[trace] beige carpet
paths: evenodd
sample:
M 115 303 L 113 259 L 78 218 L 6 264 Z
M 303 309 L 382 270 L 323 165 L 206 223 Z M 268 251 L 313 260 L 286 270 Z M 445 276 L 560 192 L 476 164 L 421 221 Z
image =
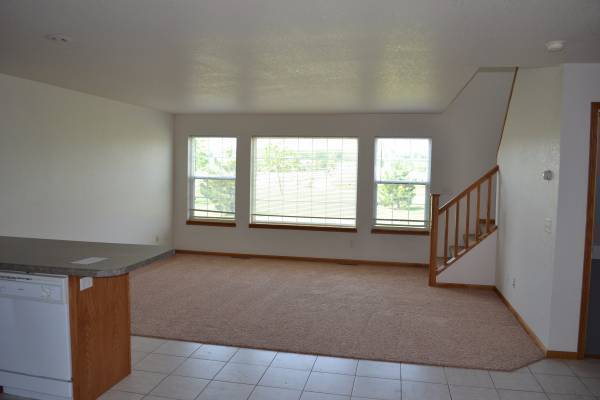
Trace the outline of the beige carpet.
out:
M 177 255 L 170 259 L 152 264 L 133 273 L 131 277 L 132 312 L 132 330 L 134 334 L 217 344 L 355 358 L 501 370 L 512 370 L 541 358 L 542 354 L 494 292 L 483 289 L 445 289 L 427 287 L 427 271 L 416 267 L 349 266 L 322 263 L 191 255 Z

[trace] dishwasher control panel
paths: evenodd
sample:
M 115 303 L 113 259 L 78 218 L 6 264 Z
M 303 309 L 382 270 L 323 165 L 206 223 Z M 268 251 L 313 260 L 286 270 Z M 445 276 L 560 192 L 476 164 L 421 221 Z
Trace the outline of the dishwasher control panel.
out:
M 67 277 L 60 276 L 50 277 L 44 275 L 24 274 L 17 274 L 0 272 L 0 297 L 20 298 L 18 299 L 37 301 L 52 303 L 66 303 L 66 291 Z

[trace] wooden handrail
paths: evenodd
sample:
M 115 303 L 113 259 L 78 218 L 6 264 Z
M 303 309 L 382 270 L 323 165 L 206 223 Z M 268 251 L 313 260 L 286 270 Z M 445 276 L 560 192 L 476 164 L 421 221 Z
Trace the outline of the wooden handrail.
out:
M 491 219 L 492 203 L 492 185 L 495 174 L 499 171 L 499 167 L 496 165 L 464 190 L 455 196 L 439 208 L 439 194 L 431 194 L 430 233 L 430 261 L 429 282 L 430 286 L 435 286 L 438 275 L 473 248 L 496 229 L 495 221 Z M 439 222 L 441 213 L 446 213 L 443 235 L 443 256 L 439 260 L 437 256 Z M 476 192 L 476 213 L 474 238 L 470 237 L 471 233 L 471 198 Z M 450 215 L 450 207 L 455 207 L 452 241 L 449 237 Z M 487 193 L 482 206 L 481 192 L 483 184 L 487 186 Z M 466 197 L 465 214 L 462 218 L 461 207 L 461 200 Z M 462 247 L 460 236 L 464 231 L 464 238 Z M 481 218 L 481 211 L 484 211 L 484 218 Z M 460 227 L 464 220 L 464 228 Z M 481 228 L 484 223 L 486 228 Z M 449 248 L 454 251 L 449 252 Z
M 436 281 L 437 271 L 437 248 L 438 226 L 439 194 L 431 194 L 431 208 L 430 231 L 430 253 L 429 276 L 429 285 L 434 286 Z
M 487 179 L 495 174 L 499 170 L 499 166 L 497 165 L 487 172 L 480 178 L 469 186 L 464 190 L 445 203 L 440 209 L 440 213 L 445 211 L 469 192 L 476 188 L 476 187 L 482 183 Z

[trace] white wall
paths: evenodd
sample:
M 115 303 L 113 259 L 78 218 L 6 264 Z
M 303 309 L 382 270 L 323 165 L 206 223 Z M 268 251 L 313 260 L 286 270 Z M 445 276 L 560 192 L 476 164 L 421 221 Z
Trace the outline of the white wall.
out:
M 549 342 L 550 301 L 553 275 L 555 235 L 544 230 L 547 217 L 555 222 L 558 193 L 558 177 L 560 141 L 561 67 L 547 68 L 519 69 L 498 157 L 500 169 L 500 186 L 498 208 L 499 221 L 496 286 L 546 346 Z M 556 174 L 553 181 L 542 180 L 542 171 L 551 169 Z M 511 286 L 514 278 L 516 287 Z
M 576 351 L 578 338 L 584 251 L 587 199 L 590 122 L 591 116 L 591 102 L 600 102 L 600 64 L 565 64 L 563 68 L 561 114 L 560 162 L 560 180 L 557 209 L 555 261 L 553 286 L 551 304 L 550 332 L 549 345 L 551 349 L 559 351 Z
M 495 164 L 498 141 L 512 79 L 512 71 L 489 71 L 478 73 L 444 114 L 415 115 L 401 114 L 272 115 L 212 114 L 175 115 L 175 186 L 173 227 L 175 248 L 182 249 L 260 254 L 428 263 L 428 236 L 375 235 L 370 233 L 372 212 L 373 143 L 376 136 L 432 137 L 432 191 L 444 193 L 442 200 L 463 189 Z M 358 210 L 357 219 L 358 233 L 343 233 L 283 230 L 249 229 L 250 151 L 251 138 L 255 135 L 293 135 L 359 136 Z M 236 200 L 238 226 L 234 228 L 199 226 L 189 226 L 185 224 L 187 213 L 187 140 L 189 135 L 234 135 L 238 137 L 237 195 Z
M 168 114 L 10 76 L 0 74 L 0 235 L 113 242 L 154 243 L 157 235 L 160 243 L 171 243 L 172 159 L 172 117 Z
M 497 241 L 497 231 L 494 231 L 475 247 L 457 261 L 456 263 L 449 267 L 437 276 L 437 283 L 452 283 L 478 285 L 495 286 L 496 263 Z

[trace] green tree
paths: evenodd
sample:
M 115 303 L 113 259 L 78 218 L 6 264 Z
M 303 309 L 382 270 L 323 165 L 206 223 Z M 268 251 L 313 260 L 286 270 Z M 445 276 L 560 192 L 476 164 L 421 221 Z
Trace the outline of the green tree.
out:
M 235 207 L 235 180 L 222 180 L 204 179 L 199 181 L 198 192 L 209 201 L 209 207 L 217 211 L 233 212 Z M 195 159 L 195 167 L 197 171 L 201 171 L 202 175 L 211 176 L 227 176 L 235 174 L 235 158 L 232 150 L 228 150 L 223 158 L 209 158 L 206 152 L 197 151 Z
M 378 197 L 380 204 L 386 207 L 391 207 L 395 209 L 401 209 L 410 207 L 415 196 L 416 192 L 414 185 L 392 184 L 380 184 L 378 187 Z M 392 168 L 382 175 L 382 180 L 402 180 L 407 178 L 411 170 L 402 162 L 398 161 L 394 163 Z

